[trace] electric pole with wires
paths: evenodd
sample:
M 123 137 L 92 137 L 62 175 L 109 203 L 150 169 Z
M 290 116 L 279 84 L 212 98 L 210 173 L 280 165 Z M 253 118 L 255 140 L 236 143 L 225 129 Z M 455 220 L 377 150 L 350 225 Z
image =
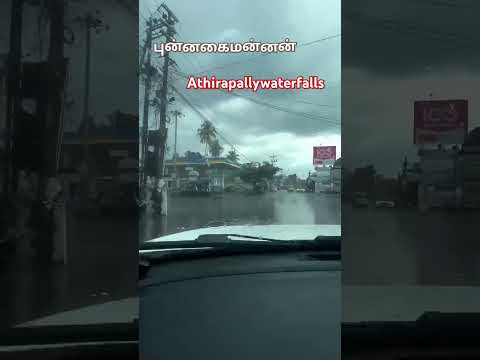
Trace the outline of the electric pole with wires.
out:
M 77 16 L 74 20 L 74 22 L 79 23 L 85 31 L 86 47 L 85 55 L 84 86 L 83 112 L 81 121 L 82 121 L 83 132 L 84 168 L 84 181 L 86 200 L 87 200 L 90 194 L 92 183 L 92 165 L 89 142 L 90 133 L 91 119 L 89 112 L 90 88 L 90 76 L 91 54 L 91 31 L 94 30 L 98 35 L 102 30 L 107 31 L 109 30 L 109 26 L 100 19 L 100 13 L 98 10 L 93 14 L 89 12 L 82 16 Z
M 178 119 L 179 117 L 184 116 L 183 113 L 178 110 L 174 110 L 173 112 L 172 110 L 172 114 L 175 118 L 175 122 L 174 143 L 174 151 L 173 156 L 174 164 L 175 184 L 177 190 L 179 185 L 177 170 L 177 137 Z
M 154 19 L 151 18 L 147 21 L 146 38 L 140 62 L 140 71 L 144 78 L 144 98 L 143 119 L 141 141 L 141 164 L 142 170 L 140 173 L 140 178 L 141 196 L 144 201 L 146 198 L 146 183 L 147 177 L 146 173 L 148 142 L 148 121 L 150 102 L 150 94 L 152 82 L 152 77 L 154 74 L 155 68 L 152 67 L 151 62 L 151 54 L 153 26 Z M 145 54 L 147 58 L 146 62 L 144 64 Z
M 142 128 L 142 163 L 143 173 L 141 176 L 142 196 L 145 200 L 147 196 L 146 188 L 147 178 L 146 168 L 149 141 L 148 137 L 149 119 L 149 109 L 152 104 L 150 97 L 152 83 L 157 75 L 158 71 L 152 64 L 151 56 L 153 41 L 163 37 L 166 43 L 173 41 L 176 32 L 174 27 L 178 20 L 171 10 L 163 3 L 157 10 L 159 14 L 159 18 L 151 16 L 147 21 L 145 46 L 142 50 L 140 62 L 140 68 L 144 77 L 144 102 Z M 159 77 L 162 81 L 159 85 L 159 89 L 156 93 L 158 105 L 159 120 L 158 139 L 152 139 L 152 146 L 155 142 L 155 151 L 154 155 L 155 173 L 153 177 L 157 179 L 157 192 L 160 193 L 157 199 L 160 205 L 162 215 L 166 215 L 166 183 L 164 182 L 165 156 L 166 149 L 167 131 L 168 81 L 169 66 L 173 63 L 168 52 L 164 53 L 164 60 L 161 73 Z
M 277 157 L 275 154 L 272 154 L 270 157 L 271 163 L 274 167 L 277 162 L 278 162 Z

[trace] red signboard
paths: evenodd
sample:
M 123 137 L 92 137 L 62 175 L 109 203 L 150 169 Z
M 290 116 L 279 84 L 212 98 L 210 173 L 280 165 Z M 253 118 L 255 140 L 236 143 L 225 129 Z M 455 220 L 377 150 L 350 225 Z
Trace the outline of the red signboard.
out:
M 316 165 L 321 165 L 327 163 L 333 163 L 336 159 L 336 146 L 315 146 L 317 147 L 313 147 L 313 164 Z
M 467 100 L 437 100 L 433 101 L 416 101 L 414 104 L 414 144 L 462 144 L 468 131 L 468 104 Z

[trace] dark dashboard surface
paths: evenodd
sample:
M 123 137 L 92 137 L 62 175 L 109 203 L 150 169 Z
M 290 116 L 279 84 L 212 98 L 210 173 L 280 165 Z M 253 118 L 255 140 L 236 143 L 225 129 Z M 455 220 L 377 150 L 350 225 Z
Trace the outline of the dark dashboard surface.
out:
M 165 263 L 154 265 L 140 287 L 140 359 L 197 359 L 263 359 L 340 359 L 341 313 L 341 272 L 339 261 L 325 261 L 316 259 L 311 252 L 295 252 L 291 253 L 231 256 Z

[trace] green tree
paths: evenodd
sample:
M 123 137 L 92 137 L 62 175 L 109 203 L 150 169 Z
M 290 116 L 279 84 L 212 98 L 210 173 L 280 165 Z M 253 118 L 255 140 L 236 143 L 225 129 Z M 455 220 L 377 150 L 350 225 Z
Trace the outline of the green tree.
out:
M 226 158 L 230 161 L 236 163 L 238 162 L 239 158 L 239 156 L 235 149 L 233 149 L 229 151 Z
M 209 146 L 211 155 L 214 157 L 220 157 L 224 149 L 222 145 L 220 144 L 218 139 L 216 139 L 212 141 L 212 142 Z
M 281 169 L 268 162 L 263 162 L 262 164 L 258 164 L 250 163 L 243 165 L 240 171 L 240 176 L 241 180 L 256 187 L 259 184 L 264 184 L 268 181 L 272 180 L 273 178 Z
M 209 155 L 208 154 L 208 148 L 213 142 L 216 138 L 217 132 L 214 126 L 210 121 L 206 120 L 205 120 L 197 131 L 197 135 L 198 135 L 202 144 L 205 144 L 205 156 Z

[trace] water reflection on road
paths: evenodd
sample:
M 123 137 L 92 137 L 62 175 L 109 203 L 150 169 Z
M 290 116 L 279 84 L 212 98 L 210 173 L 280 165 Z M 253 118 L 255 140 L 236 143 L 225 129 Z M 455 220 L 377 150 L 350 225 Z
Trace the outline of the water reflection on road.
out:
M 207 197 L 188 197 L 178 196 L 169 198 L 168 207 L 168 216 L 162 217 L 148 212 L 144 215 L 140 228 L 143 240 L 155 238 L 162 235 L 208 226 L 257 224 L 261 225 L 270 224 L 341 224 L 341 211 L 340 196 L 332 194 L 275 192 L 261 195 L 250 195 L 231 193 L 220 194 Z
M 451 212 L 440 210 L 422 214 L 416 209 L 353 209 L 345 204 L 342 208 L 342 230 L 343 234 L 342 247 L 343 283 L 360 285 L 412 284 L 480 286 L 480 238 L 478 234 L 478 212 Z

